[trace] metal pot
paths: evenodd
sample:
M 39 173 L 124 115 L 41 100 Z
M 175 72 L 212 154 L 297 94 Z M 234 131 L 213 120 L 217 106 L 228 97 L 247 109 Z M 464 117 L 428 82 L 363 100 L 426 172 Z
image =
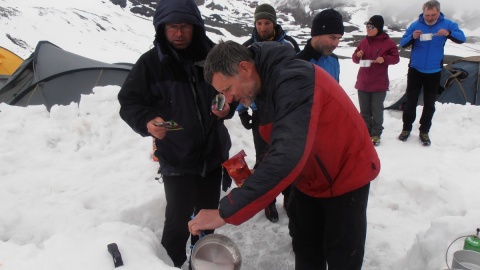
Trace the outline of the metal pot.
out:
M 197 270 L 239 270 L 241 266 L 241 261 L 242 261 L 240 252 L 238 248 L 232 240 L 226 236 L 219 234 L 211 234 L 204 236 L 197 241 L 193 249 L 191 256 L 192 269 Z
M 459 250 L 455 252 L 454 252 L 452 265 L 452 269 L 473 270 L 480 270 L 480 253 L 475 251 L 467 250 Z

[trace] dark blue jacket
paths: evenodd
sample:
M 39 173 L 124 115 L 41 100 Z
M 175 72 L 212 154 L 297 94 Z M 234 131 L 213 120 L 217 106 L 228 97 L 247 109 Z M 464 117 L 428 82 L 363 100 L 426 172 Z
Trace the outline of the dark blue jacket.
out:
M 288 44 L 292 46 L 295 50 L 296 53 L 300 52 L 300 49 L 297 42 L 290 36 L 288 36 L 281 26 L 277 24 L 275 27 L 275 35 L 272 40 L 272 41 L 276 41 L 282 43 Z M 257 32 L 255 26 L 252 32 L 251 38 L 242 44 L 243 46 L 247 47 L 255 43 L 261 42 L 265 42 L 259 37 L 258 32 Z M 237 111 L 241 112 L 242 111 L 248 110 L 248 108 L 243 105 L 244 104 L 239 103 L 236 110 Z M 252 106 L 249 106 L 253 109 L 251 110 L 256 110 L 256 106 L 254 102 L 252 102 Z
M 295 50 L 297 54 L 300 50 L 298 43 L 290 36 L 286 34 L 286 33 L 281 26 L 281 25 L 276 24 L 274 30 L 275 28 L 275 35 L 271 41 L 275 41 L 292 45 Z M 253 44 L 254 43 L 260 42 L 264 42 L 266 40 L 262 40 L 258 34 L 255 27 L 254 26 L 252 33 L 251 38 L 246 41 L 242 45 L 247 47 Z
M 411 24 L 407 29 L 400 42 L 400 46 L 404 48 L 412 46 L 409 67 L 414 68 L 421 72 L 427 73 L 440 72 L 443 66 L 444 48 L 447 39 L 449 39 L 456 43 L 464 43 L 466 38 L 462 30 L 460 30 L 457 24 L 451 20 L 445 19 L 443 13 L 441 13 L 437 21 L 434 25 L 427 25 L 424 20 L 423 14 L 419 14 L 419 19 Z M 449 37 L 441 36 L 433 36 L 432 40 L 428 41 L 420 41 L 420 38 L 414 39 L 412 34 L 416 30 L 420 30 L 424 33 L 430 33 L 435 34 L 441 29 L 447 29 L 450 33 Z
M 147 122 L 156 117 L 161 117 L 166 120 L 173 120 L 183 127 L 183 130 L 168 132 L 165 138 L 156 141 L 157 150 L 154 154 L 159 158 L 160 166 L 160 173 L 167 175 L 189 175 L 204 174 L 216 168 L 227 159 L 231 145 L 230 137 L 222 119 L 218 120 L 216 116 L 211 113 L 211 103 L 217 93 L 215 89 L 204 81 L 203 74 L 203 67 L 197 62 L 205 60 L 207 54 L 214 44 L 206 35 L 203 22 L 198 9 L 193 1 L 177 0 L 162 4 L 164 8 L 158 9 L 154 17 L 154 25 L 157 33 L 153 48 L 142 55 L 133 67 L 119 93 L 118 98 L 121 106 L 120 115 L 124 121 L 142 136 L 150 136 L 146 128 Z M 186 50 L 178 51 L 171 47 L 164 34 L 163 25 L 168 22 L 177 23 L 190 23 L 194 25 L 192 44 Z M 232 109 L 229 116 L 230 118 L 236 110 Z

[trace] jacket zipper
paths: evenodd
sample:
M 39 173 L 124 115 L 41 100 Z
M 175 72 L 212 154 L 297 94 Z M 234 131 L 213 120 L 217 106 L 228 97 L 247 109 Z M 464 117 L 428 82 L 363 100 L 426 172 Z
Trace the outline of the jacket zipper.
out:
M 192 92 L 194 97 L 194 101 L 197 114 L 197 117 L 200 123 L 200 125 L 202 129 L 202 134 L 205 134 L 205 129 L 203 125 L 202 116 L 200 110 L 198 106 L 198 95 L 197 95 L 195 86 L 196 82 L 195 76 L 196 72 L 195 68 L 193 66 L 192 73 L 192 79 L 190 80 L 189 81 Z M 206 174 L 206 159 L 204 159 L 203 163 L 203 167 L 201 172 L 200 174 L 203 178 Z M 204 141 L 206 140 L 204 137 Z
M 333 196 L 332 185 L 333 185 L 333 181 L 330 175 L 329 175 L 327 170 L 320 159 L 317 155 L 315 155 L 315 159 L 317 162 L 320 168 L 328 183 L 329 184 L 330 196 Z

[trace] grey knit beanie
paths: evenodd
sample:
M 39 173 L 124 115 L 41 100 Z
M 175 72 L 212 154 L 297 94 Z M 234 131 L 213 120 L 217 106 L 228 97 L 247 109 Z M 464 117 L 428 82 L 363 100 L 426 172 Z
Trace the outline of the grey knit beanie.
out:
M 271 21 L 275 24 L 277 23 L 276 20 L 277 20 L 276 16 L 276 12 L 274 8 L 271 5 L 267 4 L 261 4 L 260 6 L 259 4 L 255 10 L 254 17 L 255 22 L 260 19 L 266 19 Z

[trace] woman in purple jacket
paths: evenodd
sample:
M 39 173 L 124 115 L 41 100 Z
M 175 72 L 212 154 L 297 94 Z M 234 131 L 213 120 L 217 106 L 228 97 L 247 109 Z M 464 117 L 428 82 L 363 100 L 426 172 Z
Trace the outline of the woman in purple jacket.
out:
M 365 23 L 367 30 L 367 36 L 361 40 L 352 56 L 353 62 L 360 64 L 355 87 L 358 91 L 358 96 L 360 108 L 360 112 L 370 133 L 373 144 L 377 146 L 380 144 L 380 139 L 383 128 L 383 119 L 384 101 L 386 96 L 386 92 L 389 88 L 388 65 L 398 64 L 399 60 L 399 56 L 397 46 L 393 40 L 383 31 L 384 21 L 382 16 L 378 15 L 374 15 Z

